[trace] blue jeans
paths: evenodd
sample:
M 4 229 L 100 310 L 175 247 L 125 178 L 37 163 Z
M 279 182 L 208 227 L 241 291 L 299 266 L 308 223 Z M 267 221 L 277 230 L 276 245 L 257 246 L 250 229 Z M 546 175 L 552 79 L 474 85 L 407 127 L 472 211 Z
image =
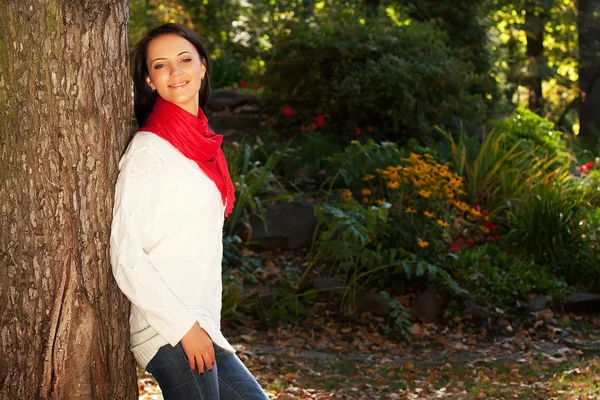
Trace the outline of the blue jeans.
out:
M 157 353 L 146 367 L 147 371 L 152 374 L 157 381 L 162 391 L 165 400 L 264 400 L 268 398 L 258 383 L 238 357 L 234 354 L 229 353 L 217 345 L 213 343 L 215 355 L 215 364 L 210 372 L 207 368 L 202 375 L 197 371 L 192 371 L 182 346 L 180 342 L 174 347 L 168 344 L 160 348 Z

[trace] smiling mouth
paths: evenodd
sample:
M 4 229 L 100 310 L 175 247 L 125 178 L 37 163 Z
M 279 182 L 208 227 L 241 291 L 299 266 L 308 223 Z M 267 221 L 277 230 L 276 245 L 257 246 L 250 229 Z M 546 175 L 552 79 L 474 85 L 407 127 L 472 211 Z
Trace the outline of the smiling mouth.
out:
M 180 88 L 185 86 L 190 82 L 188 81 L 184 81 L 186 82 L 181 82 L 176 84 L 170 85 L 168 86 L 171 88 L 176 88 L 174 89 Z

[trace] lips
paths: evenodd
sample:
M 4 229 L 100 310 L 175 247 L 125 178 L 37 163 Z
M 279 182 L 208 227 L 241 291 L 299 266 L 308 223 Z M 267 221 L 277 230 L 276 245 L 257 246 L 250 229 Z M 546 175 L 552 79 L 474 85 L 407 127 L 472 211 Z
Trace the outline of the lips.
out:
M 185 82 L 181 82 L 171 85 L 169 85 L 169 88 L 177 89 L 181 88 L 185 86 L 190 82 L 188 81 L 183 81 Z

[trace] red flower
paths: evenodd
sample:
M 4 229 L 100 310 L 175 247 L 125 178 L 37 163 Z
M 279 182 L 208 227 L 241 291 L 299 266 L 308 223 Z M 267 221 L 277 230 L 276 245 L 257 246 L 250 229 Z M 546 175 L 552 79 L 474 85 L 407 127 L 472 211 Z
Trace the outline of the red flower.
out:
M 295 110 L 289 106 L 286 105 L 281 111 L 281 113 L 285 116 L 289 117 L 295 114 Z
M 592 169 L 593 167 L 593 162 L 588 162 L 583 165 L 576 167 L 580 172 L 584 173 Z
M 243 80 L 241 80 L 239 86 L 242 88 L 246 88 L 248 86 L 247 81 Z
M 495 229 L 496 229 L 496 227 L 494 223 L 490 221 L 487 221 L 484 226 L 486 228 L 490 230 L 491 231 Z
M 303 133 L 303 135 L 306 131 L 305 125 L 303 124 L 302 123 L 300 127 L 301 133 Z
M 373 128 L 370 126 L 368 126 L 367 129 L 368 132 L 371 133 L 373 132 Z
M 453 242 L 450 247 L 450 252 L 454 253 L 458 252 L 461 248 L 460 244 L 457 242 Z
M 498 234 L 497 233 L 494 237 L 495 240 L 500 240 L 501 236 Z
M 468 246 L 471 248 L 473 248 L 475 243 L 474 244 L 474 240 L 469 238 L 467 241 Z
M 355 135 L 356 136 L 360 135 L 362 133 L 360 128 L 358 127 L 356 127 L 354 131 Z
M 314 117 L 313 122 L 319 127 L 323 126 L 325 123 L 325 116 L 321 114 L 319 114 Z
M 312 122 L 310 126 L 311 129 L 313 130 L 317 130 L 319 126 L 318 125 L 316 122 Z

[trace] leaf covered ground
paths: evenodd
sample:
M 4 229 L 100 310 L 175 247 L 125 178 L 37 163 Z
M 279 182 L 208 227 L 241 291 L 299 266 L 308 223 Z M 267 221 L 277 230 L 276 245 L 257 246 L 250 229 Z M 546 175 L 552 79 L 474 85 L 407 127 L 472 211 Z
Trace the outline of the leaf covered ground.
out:
M 269 330 L 238 329 L 228 335 L 241 358 L 272 398 L 285 399 L 600 399 L 600 354 L 594 350 L 587 352 L 577 349 L 572 342 L 598 343 L 597 329 L 600 325 L 600 318 L 564 314 L 559 317 L 548 311 L 532 315 L 532 324 L 512 323 L 504 326 L 505 334 L 488 337 L 485 329 L 478 329 L 467 320 L 458 322 L 453 328 L 440 324 L 415 323 L 412 327 L 410 342 L 398 335 L 382 320 L 365 313 L 352 318 L 327 315 L 308 319 L 300 326 L 281 327 Z M 140 399 L 161 399 L 160 390 L 150 375 L 141 369 L 139 379 Z M 565 344 L 564 337 L 570 337 L 570 345 Z

